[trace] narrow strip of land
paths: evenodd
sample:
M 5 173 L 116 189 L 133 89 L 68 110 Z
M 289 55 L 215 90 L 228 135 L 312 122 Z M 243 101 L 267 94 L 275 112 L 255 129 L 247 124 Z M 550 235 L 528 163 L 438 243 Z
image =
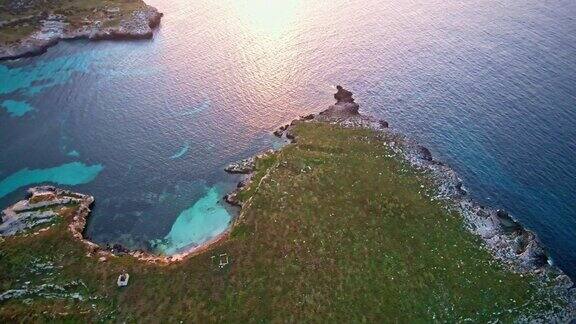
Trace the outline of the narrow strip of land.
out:
M 26 1 L 16 0 L 2 0 L 0 4 L 0 60 L 17 58 L 41 54 L 62 39 L 73 39 L 84 38 L 97 40 L 102 39 L 129 39 L 152 38 L 152 29 L 159 25 L 162 14 L 152 7 L 147 5 L 141 0 L 60 0 L 50 1 L 30 0 Z

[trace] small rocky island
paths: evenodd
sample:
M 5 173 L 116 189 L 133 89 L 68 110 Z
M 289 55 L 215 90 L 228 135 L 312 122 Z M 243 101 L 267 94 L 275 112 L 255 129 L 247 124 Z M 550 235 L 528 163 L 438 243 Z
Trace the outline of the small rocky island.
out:
M 154 29 L 159 25 L 162 15 L 157 9 L 147 5 L 141 0 L 117 0 L 113 1 L 97 0 L 58 0 L 52 1 L 30 0 L 5 0 L 0 3 L 0 60 L 13 59 L 41 54 L 61 40 L 85 38 L 93 40 L 112 39 L 135 39 L 152 38 Z
M 568 322 L 576 318 L 576 291 L 570 278 L 553 265 L 537 236 L 504 211 L 482 206 L 470 198 L 457 174 L 448 166 L 434 159 L 431 151 L 397 132 L 386 121 L 363 115 L 351 92 L 339 87 L 335 97 L 336 103 L 320 113 L 307 115 L 282 126 L 273 133 L 292 142 L 277 151 L 272 150 L 227 166 L 226 172 L 245 175 L 236 190 L 223 199 L 242 208 L 230 229 L 203 249 L 185 256 L 169 259 L 139 251 L 100 247 L 81 237 L 93 200 L 90 196 L 48 186 L 30 188 L 27 198 L 4 210 L 0 232 L 0 322 L 96 322 L 153 321 L 212 322 L 286 321 L 349 322 Z

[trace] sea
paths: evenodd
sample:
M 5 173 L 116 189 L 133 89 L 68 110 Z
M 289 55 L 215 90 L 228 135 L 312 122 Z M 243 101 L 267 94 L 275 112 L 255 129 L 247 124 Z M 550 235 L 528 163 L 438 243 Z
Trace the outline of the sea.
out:
M 493 0 L 285 1 L 247 0 L 225 1 L 152 0 L 148 2 L 165 14 L 153 39 L 134 41 L 63 41 L 38 57 L 0 62 L 0 209 L 20 200 L 29 186 L 51 184 L 94 195 L 96 202 L 85 235 L 99 244 L 115 244 L 170 255 L 198 246 L 226 230 L 238 211 L 222 202 L 222 196 L 234 188 L 240 177 L 226 174 L 222 169 L 231 162 L 283 144 L 270 133 L 277 127 L 301 115 L 318 112 L 331 104 L 337 83 L 354 92 L 362 112 L 387 120 L 391 126 L 429 147 L 435 157 L 455 168 L 472 196 L 482 204 L 505 209 L 527 227 L 535 231 L 549 251 L 554 262 L 574 278 L 576 274 L 576 2 L 572 0 Z

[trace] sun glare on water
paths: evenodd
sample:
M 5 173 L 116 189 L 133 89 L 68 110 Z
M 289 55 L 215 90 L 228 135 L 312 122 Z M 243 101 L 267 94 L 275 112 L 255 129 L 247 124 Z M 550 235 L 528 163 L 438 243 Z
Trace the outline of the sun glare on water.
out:
M 234 3 L 237 11 L 240 18 L 246 22 L 251 31 L 260 35 L 272 38 L 280 37 L 283 33 L 287 31 L 294 22 L 296 14 L 301 2 L 299 1 L 285 1 L 263 0 L 255 0 L 251 1 L 239 1 Z
M 247 0 L 228 3 L 227 20 L 237 29 L 233 32 L 243 40 L 236 45 L 238 60 L 247 77 L 242 77 L 244 87 L 255 89 L 254 96 L 259 96 L 260 101 L 274 105 L 274 100 L 284 91 L 286 84 L 292 80 L 299 64 L 295 55 L 298 48 L 294 47 L 294 42 L 301 37 L 298 32 L 303 14 L 302 1 Z

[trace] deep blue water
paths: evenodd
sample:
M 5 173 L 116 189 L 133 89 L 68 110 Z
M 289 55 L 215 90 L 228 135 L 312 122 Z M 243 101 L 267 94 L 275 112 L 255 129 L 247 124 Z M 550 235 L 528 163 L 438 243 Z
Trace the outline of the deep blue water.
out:
M 509 1 L 391 1 L 387 2 L 307 1 L 282 2 L 252 1 L 216 2 L 155 0 L 150 2 L 166 14 L 153 41 L 119 42 L 63 42 L 42 56 L 0 64 L 0 207 L 21 199 L 25 187 L 45 180 L 95 195 L 97 203 L 86 233 L 97 242 L 145 248 L 159 239 L 175 239 L 162 249 L 168 254 L 182 246 L 182 228 L 206 226 L 206 234 L 191 230 L 191 241 L 203 240 L 221 229 L 235 212 L 215 198 L 230 190 L 238 179 L 221 171 L 227 163 L 276 145 L 270 132 L 277 126 L 302 114 L 317 112 L 331 103 L 334 84 L 341 84 L 354 91 L 363 111 L 387 119 L 390 123 L 431 148 L 434 154 L 457 170 L 476 199 L 484 203 L 506 209 L 539 235 L 561 267 L 576 278 L 576 20 L 576 1 L 513 0 Z

